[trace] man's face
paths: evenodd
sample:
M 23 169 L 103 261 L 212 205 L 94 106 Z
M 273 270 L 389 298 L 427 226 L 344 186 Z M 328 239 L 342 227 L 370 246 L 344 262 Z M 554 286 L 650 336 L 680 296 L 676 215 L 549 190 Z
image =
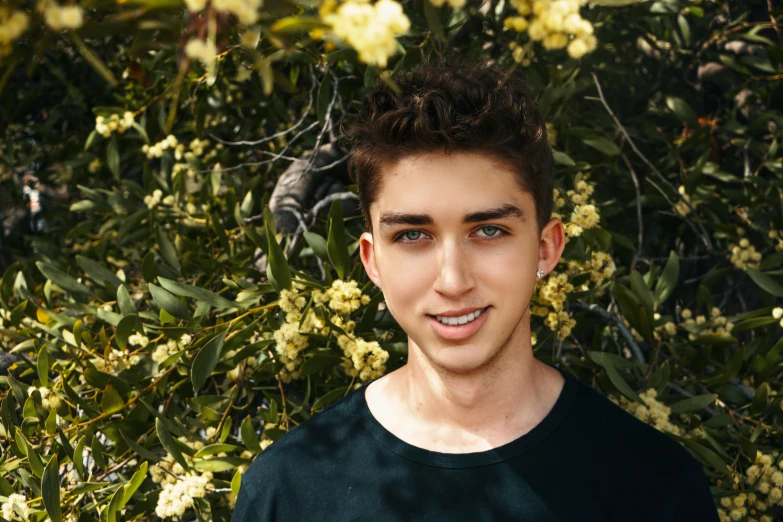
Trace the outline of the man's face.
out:
M 461 153 L 449 155 L 433 153 L 404 159 L 383 169 L 380 194 L 370 210 L 374 233 L 362 233 L 360 245 L 361 259 L 369 276 L 382 291 L 389 311 L 408 335 L 411 350 L 417 349 L 435 366 L 454 373 L 469 373 L 489 364 L 510 346 L 516 348 L 529 342 L 529 305 L 537 278 L 536 272 L 539 267 L 547 273 L 555 266 L 564 246 L 562 222 L 552 219 L 538 238 L 534 198 L 521 188 L 510 170 L 486 156 Z M 474 322 L 454 327 L 440 324 L 434 315 L 465 310 L 485 309 Z

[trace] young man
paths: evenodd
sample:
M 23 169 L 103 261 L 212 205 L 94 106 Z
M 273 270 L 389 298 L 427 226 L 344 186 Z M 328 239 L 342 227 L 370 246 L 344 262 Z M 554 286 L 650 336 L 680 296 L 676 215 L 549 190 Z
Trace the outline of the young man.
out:
M 552 158 L 544 123 L 525 83 L 482 61 L 472 62 L 452 58 L 425 64 L 396 80 L 403 93 L 381 89 L 368 97 L 348 136 L 353 140 L 349 168 L 358 181 L 361 205 L 368 231 L 361 235 L 360 254 L 368 276 L 383 292 L 387 308 L 408 335 L 409 354 L 406 366 L 368 383 L 276 441 L 258 457 L 243 478 L 233 521 L 487 521 L 572 522 L 718 521 L 718 515 L 700 464 L 673 439 L 629 414 L 568 373 L 537 361 L 532 352 L 529 306 L 536 281 L 555 268 L 565 246 L 562 220 L 551 217 L 553 191 Z

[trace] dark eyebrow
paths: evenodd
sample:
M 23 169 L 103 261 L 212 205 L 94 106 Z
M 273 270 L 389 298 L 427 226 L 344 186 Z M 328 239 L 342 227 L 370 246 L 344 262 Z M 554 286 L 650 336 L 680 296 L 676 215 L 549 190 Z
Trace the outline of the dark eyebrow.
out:
M 524 211 L 517 206 L 512 204 L 505 204 L 500 206 L 473 212 L 465 215 L 462 220 L 463 224 L 474 223 L 500 219 L 511 218 L 523 221 L 526 219 Z M 430 214 L 418 214 L 387 211 L 380 218 L 380 228 L 384 228 L 396 225 L 434 225 L 434 220 Z

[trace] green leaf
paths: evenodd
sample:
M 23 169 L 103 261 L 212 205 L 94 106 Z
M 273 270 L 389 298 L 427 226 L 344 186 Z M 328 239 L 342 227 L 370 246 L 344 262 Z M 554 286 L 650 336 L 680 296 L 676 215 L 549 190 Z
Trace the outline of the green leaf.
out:
M 654 301 L 653 296 L 641 275 L 638 271 L 634 270 L 631 273 L 629 278 L 632 290 L 645 311 L 646 311 L 648 321 L 652 324 L 654 315 Z
M 340 201 L 336 199 L 331 204 L 328 220 L 328 231 L 327 248 L 330 261 L 337 271 L 339 279 L 344 279 L 349 270 L 350 257 L 348 251 L 341 205 Z
M 238 494 L 241 484 L 241 480 L 242 474 L 239 469 L 234 473 L 230 486 L 233 494 Z
M 86 445 L 87 437 L 83 435 L 79 440 L 76 446 L 74 453 L 74 458 L 73 463 L 78 475 L 81 480 L 85 480 L 84 466 L 83 459 L 83 455 L 84 449 Z
M 135 452 L 141 457 L 151 461 L 156 462 L 160 460 L 159 456 L 136 442 L 130 437 L 126 435 L 123 431 L 120 431 L 121 436 L 131 449 Z
M 128 483 L 124 487 L 123 501 L 120 507 L 121 508 L 129 502 L 136 490 L 140 487 L 147 475 L 149 463 L 144 462 L 134 474 Z
M 191 377 L 194 393 L 197 393 L 207 380 L 218 363 L 228 330 L 226 329 L 220 334 L 211 339 L 198 353 L 194 359 L 191 371 Z
M 48 435 L 53 435 L 57 430 L 57 414 L 55 409 L 51 409 L 49 413 L 45 422 L 45 429 Z
M 671 294 L 677 284 L 679 275 L 679 259 L 676 253 L 672 250 L 664 268 L 660 276 L 656 282 L 654 293 L 655 297 L 655 309 L 664 302 Z
M 226 471 L 248 463 L 248 460 L 240 457 L 218 457 L 210 459 L 197 461 L 193 463 L 193 467 L 201 471 L 218 472 Z
M 109 384 L 106 387 L 104 391 L 101 403 L 101 407 L 104 414 L 109 415 L 115 413 L 124 409 L 125 405 L 124 401 L 117 391 Z
M 778 320 L 771 316 L 765 317 L 756 317 L 735 323 L 732 333 L 739 333 L 745 331 L 751 330 L 778 323 Z
M 576 164 L 572 158 L 565 153 L 557 150 L 552 150 L 555 164 L 559 165 L 568 166 L 575 166 Z
M 187 285 L 182 283 L 159 276 L 158 280 L 163 288 L 176 295 L 193 298 L 206 303 L 220 310 L 222 310 L 236 306 L 236 304 L 221 296 L 207 289 L 191 285 Z
M 60 501 L 59 463 L 56 454 L 51 457 L 44 470 L 41 485 L 42 490 L 41 494 L 44 506 L 52 522 L 62 522 Z
M 241 438 L 244 445 L 249 449 L 256 452 L 260 452 L 261 449 L 258 437 L 253 427 L 251 418 L 248 414 L 243 421 L 240 428 Z
M 267 275 L 269 281 L 278 292 L 284 289 L 292 289 L 292 278 L 291 271 L 284 253 L 277 241 L 275 237 L 276 226 L 273 215 L 268 206 L 265 206 L 263 210 L 265 228 L 268 241 L 268 250 Z
M 174 459 L 178 463 L 187 471 L 190 467 L 184 458 L 175 440 L 162 422 L 160 418 L 156 418 L 156 431 L 159 439 L 164 448 Z
M 115 342 L 120 350 L 124 350 L 127 346 L 129 337 L 138 327 L 139 320 L 137 314 L 132 314 L 122 318 L 115 328 Z
M 107 518 L 107 522 L 117 522 L 117 514 L 121 508 L 124 496 L 124 488 L 121 484 L 113 494 L 109 503 L 106 514 Z
M 231 452 L 243 450 L 238 446 L 230 444 L 211 444 L 197 451 L 194 457 L 199 458 L 213 455 L 224 452 Z
M 249 218 L 252 214 L 253 209 L 254 205 L 254 199 L 252 190 L 249 190 L 245 196 L 240 206 L 240 216 L 245 219 Z
M 621 393 L 634 402 L 643 403 L 638 396 L 628 384 L 620 375 L 616 369 L 611 359 L 605 357 L 604 362 L 604 367 L 609 378 L 612 383 Z
M 349 386 L 345 386 L 333 390 L 327 393 L 318 399 L 313 405 L 311 409 L 312 412 L 316 412 L 335 400 L 343 396 L 350 388 Z
M 165 310 L 173 316 L 179 318 L 179 319 L 190 320 L 192 317 L 187 307 L 180 302 L 175 296 L 164 289 L 153 284 L 149 284 L 148 286 L 154 302 L 161 308 Z
M 119 142 L 116 134 L 112 134 L 107 147 L 106 154 L 107 167 L 108 166 L 115 179 L 120 180 L 120 165 Z
M 697 336 L 691 343 L 699 345 L 705 344 L 706 345 L 729 345 L 737 343 L 737 339 L 729 334 L 704 334 L 699 336 Z
M 149 283 L 153 283 L 158 274 L 158 270 L 157 266 L 155 262 L 155 254 L 152 252 L 148 252 L 145 256 L 142 262 L 142 275 L 145 281 Z
M 36 265 L 41 273 L 59 287 L 66 291 L 73 293 L 86 294 L 91 294 L 91 290 L 87 287 L 68 274 L 50 265 L 40 261 L 37 261 Z
M 156 227 L 155 229 L 157 241 L 160 248 L 161 255 L 168 265 L 169 264 L 177 273 L 181 273 L 181 266 L 178 258 L 178 254 L 175 247 L 164 232 L 162 231 L 160 227 Z
M 747 267 L 746 271 L 753 281 L 762 289 L 772 295 L 783 298 L 783 287 L 773 279 L 757 269 L 751 267 Z
M 688 103 L 683 99 L 678 97 L 666 96 L 666 105 L 677 117 L 680 121 L 685 122 L 691 125 L 698 125 L 698 118 Z
M 339 364 L 343 361 L 343 357 L 329 354 L 317 354 L 314 356 L 306 360 L 302 365 L 300 369 L 300 375 L 305 376 L 331 369 Z
M 37 371 L 39 379 L 41 382 L 41 386 L 48 387 L 48 376 L 50 364 L 50 359 L 47 347 L 45 344 L 38 352 L 37 367 Z
M 583 139 L 583 143 L 599 151 L 608 156 L 615 156 L 620 155 L 621 151 L 615 143 L 604 137 L 599 136 Z
M 127 316 L 131 314 L 135 314 L 137 311 L 135 304 L 128 291 L 126 287 L 121 283 L 117 288 L 117 294 L 116 298 L 120 311 L 123 316 Z
M 97 283 L 106 286 L 110 286 L 113 288 L 121 285 L 124 283 L 118 277 L 107 268 L 92 260 L 81 255 L 77 255 L 76 258 L 77 263 L 87 276 Z
M 447 39 L 439 15 L 439 9 L 434 6 L 430 0 L 422 0 L 423 2 L 425 18 L 429 28 L 432 33 L 441 43 L 445 43 Z
M 85 142 L 84 149 L 85 153 L 91 146 L 94 142 L 96 138 L 101 135 L 95 130 L 92 130 L 88 136 L 87 140 Z
M 717 453 L 708 448 L 686 438 L 685 438 L 669 434 L 673 437 L 683 443 L 683 445 L 693 453 L 694 453 L 699 460 L 719 471 L 727 477 L 731 477 L 731 472 L 726 464 Z
M 106 464 L 105 459 L 103 453 L 103 447 L 97 437 L 92 437 L 91 448 L 91 455 L 93 458 L 96 465 L 100 468 L 106 470 Z
M 693 412 L 701 410 L 715 403 L 718 395 L 712 394 L 705 394 L 687 398 L 671 405 L 670 406 L 671 412 L 676 414 Z
M 754 414 L 758 414 L 762 412 L 766 407 L 768 402 L 769 392 L 770 391 L 769 386 L 765 381 L 757 388 L 751 406 L 751 410 Z
M 332 95 L 332 88 L 330 75 L 326 74 L 323 79 L 319 88 L 317 100 L 317 117 L 320 125 L 323 129 L 326 123 L 327 113 Z
M 722 372 L 712 377 L 703 380 L 704 385 L 710 385 L 721 384 L 727 382 L 735 377 L 739 372 L 744 361 L 745 347 L 743 346 L 734 353 L 729 361 L 724 367 Z
M 118 81 L 114 76 L 110 68 L 94 53 L 87 46 L 76 31 L 67 31 L 70 37 L 75 46 L 85 59 L 106 82 L 113 88 L 118 85 Z
M 280 33 L 293 33 L 310 31 L 314 29 L 327 29 L 331 27 L 324 23 L 316 16 L 289 16 L 281 19 L 272 24 L 271 29 L 273 32 Z
M 132 126 L 139 134 L 142 138 L 146 144 L 150 144 L 150 140 L 146 131 L 139 123 L 134 121 L 132 124 Z
M 329 262 L 329 256 L 327 244 L 327 240 L 319 234 L 311 232 L 304 232 L 303 235 L 306 241 L 313 251 L 314 254 L 320 259 Z

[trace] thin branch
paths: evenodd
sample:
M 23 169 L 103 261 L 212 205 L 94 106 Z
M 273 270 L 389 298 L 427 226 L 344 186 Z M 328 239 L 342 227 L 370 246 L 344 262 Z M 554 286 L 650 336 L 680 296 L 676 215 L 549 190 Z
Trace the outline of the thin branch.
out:
M 630 271 L 633 271 L 638 260 L 642 256 L 643 244 L 643 231 L 644 229 L 642 213 L 640 187 L 637 175 L 630 162 L 625 154 L 621 154 L 622 157 L 631 175 L 634 185 L 636 196 L 637 222 L 638 224 L 638 240 L 637 249 L 630 265 Z
M 583 310 L 588 311 L 617 326 L 620 332 L 630 347 L 633 354 L 640 363 L 646 364 L 645 358 L 639 346 L 636 342 L 631 333 L 620 318 L 596 304 L 586 304 L 575 300 L 572 304 Z
M 677 194 L 682 201 L 694 212 L 694 207 L 677 190 L 670 181 L 666 179 L 647 157 L 638 149 L 635 143 L 626 130 L 609 105 L 605 98 L 599 81 L 595 73 L 591 73 L 593 77 L 602 104 L 628 142 L 629 145 L 635 153 L 648 167 L 655 176 L 662 182 L 669 186 L 673 193 Z M 715 250 L 706 230 L 699 222 L 699 226 L 702 230 L 701 237 L 709 251 Z
M 235 141 L 235 142 L 223 140 L 210 133 L 208 134 L 215 140 L 225 145 L 235 146 L 239 146 L 243 145 L 252 146 L 263 144 L 288 134 L 292 132 L 302 125 L 304 121 L 308 116 L 313 104 L 315 86 L 318 84 L 313 80 L 309 93 L 309 98 L 307 107 L 298 121 L 292 126 L 285 130 L 259 140 L 251 141 Z M 314 74 L 312 79 L 315 80 Z

